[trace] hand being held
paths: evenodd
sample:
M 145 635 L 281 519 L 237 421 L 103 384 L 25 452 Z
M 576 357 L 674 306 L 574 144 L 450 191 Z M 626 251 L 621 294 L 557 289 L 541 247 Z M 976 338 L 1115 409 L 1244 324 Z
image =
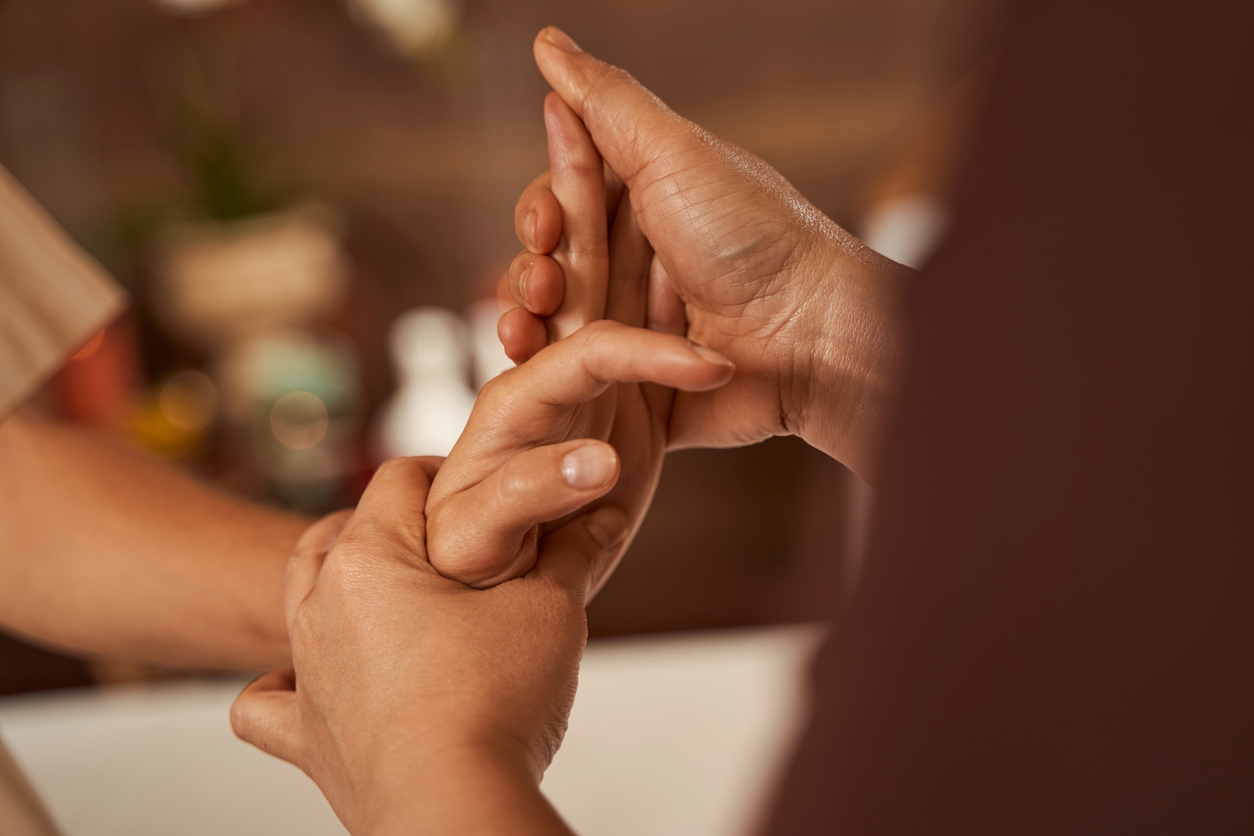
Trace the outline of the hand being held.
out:
M 738 368 L 731 384 L 715 391 L 677 394 L 668 428 L 669 447 L 745 445 L 779 434 L 797 434 L 864 474 L 871 470 L 902 350 L 899 324 L 902 292 L 911 271 L 871 251 L 824 216 L 765 162 L 678 116 L 627 74 L 584 53 L 562 32 L 550 26 L 535 39 L 535 59 L 546 79 L 586 126 L 609 168 L 627 187 L 639 228 L 656 253 L 651 273 L 683 303 L 688 338 L 726 355 Z M 543 175 L 524 194 L 516 207 L 516 231 L 525 248 L 512 265 L 508 282 L 515 300 L 534 315 L 551 314 L 571 280 L 558 256 L 568 221 Z M 515 333 L 502 333 L 512 357 L 526 357 L 535 344 Z
M 543 320 L 517 308 L 503 315 L 499 329 L 507 342 L 529 345 L 526 362 L 489 382 L 479 396 L 467 426 L 434 481 L 427 503 L 429 560 L 444 576 L 477 586 L 489 586 L 527 572 L 535 562 L 542 523 L 558 520 L 595 500 L 621 509 L 635 526 L 643 516 L 659 477 L 674 390 L 701 391 L 724 385 L 734 372 L 728 360 L 684 340 L 682 314 L 667 294 L 649 295 L 652 251 L 635 222 L 634 212 L 619 187 L 610 228 L 601 158 L 583 125 L 555 94 L 550 94 L 544 106 L 553 168 L 552 193 L 566 222 L 552 262 L 565 275 L 563 299 L 554 300 L 554 312 Z M 484 526 L 484 520 L 511 522 Z

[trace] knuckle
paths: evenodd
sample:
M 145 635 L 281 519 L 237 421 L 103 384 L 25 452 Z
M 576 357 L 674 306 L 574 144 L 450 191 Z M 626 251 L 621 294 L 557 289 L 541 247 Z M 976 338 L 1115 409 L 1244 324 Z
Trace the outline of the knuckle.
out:
M 608 260 L 608 246 L 604 237 L 599 237 L 594 241 L 589 241 L 580 236 L 570 236 L 566 248 L 566 257 L 571 263 L 585 264 L 592 263 L 598 265 L 598 272 L 604 269 L 604 265 Z
M 604 106 L 608 99 L 612 99 L 616 93 L 625 87 L 635 86 L 637 82 L 629 72 L 617 66 L 606 63 L 599 63 L 591 77 L 584 98 L 584 106 Z
M 585 325 L 581 330 L 582 339 L 587 343 L 598 343 L 612 338 L 620 329 L 620 324 L 611 320 L 598 320 Z
M 504 393 L 508 392 L 513 385 L 511 381 L 518 373 L 518 366 L 506 370 L 485 382 L 479 393 L 478 400 L 484 407 L 491 409 L 500 401 Z
M 386 460 L 376 469 L 375 478 L 384 477 L 390 478 L 402 476 L 408 468 L 409 459 L 397 456 Z
M 503 464 L 498 474 L 496 485 L 497 501 L 503 505 L 509 505 L 516 504 L 520 498 L 524 497 L 531 493 L 535 486 L 534 469 L 529 467 L 525 457 L 514 457 Z
M 233 733 L 240 739 L 251 743 L 254 731 L 253 714 L 250 700 L 247 691 L 236 698 L 230 709 L 230 722 Z

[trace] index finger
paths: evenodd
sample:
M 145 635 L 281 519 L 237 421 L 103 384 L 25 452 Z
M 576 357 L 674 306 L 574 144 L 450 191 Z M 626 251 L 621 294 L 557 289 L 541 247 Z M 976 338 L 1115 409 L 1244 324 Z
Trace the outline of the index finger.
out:
M 562 236 L 552 255 L 562 269 L 565 285 L 561 306 L 548 319 L 550 339 L 554 341 L 564 338 L 588 323 L 603 318 L 608 278 L 608 232 L 606 210 L 606 187 L 602 160 L 585 126 L 555 92 L 545 99 L 545 119 L 549 142 L 552 193 L 561 207 Z
M 425 536 L 425 508 L 431 483 L 443 460 L 441 457 L 396 457 L 381 465 L 371 480 L 345 532 L 381 531 L 396 539 L 405 550 L 407 557 L 417 558 L 414 563 L 425 564 L 426 555 Z

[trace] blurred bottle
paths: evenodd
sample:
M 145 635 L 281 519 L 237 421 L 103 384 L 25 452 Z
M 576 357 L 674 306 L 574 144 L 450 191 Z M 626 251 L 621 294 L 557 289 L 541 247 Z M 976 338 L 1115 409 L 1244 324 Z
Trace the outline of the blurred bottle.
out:
M 503 310 L 497 299 L 484 299 L 472 304 L 467 311 L 473 333 L 474 349 L 474 382 L 476 391 L 481 389 L 490 380 L 515 365 L 506 354 L 498 336 L 497 325 Z
M 378 450 L 384 458 L 403 455 L 447 455 L 464 429 L 474 404 L 475 394 L 468 383 L 471 359 L 471 333 L 466 321 L 456 313 L 442 308 L 421 307 L 409 311 L 395 320 L 389 335 L 389 344 L 398 377 L 398 390 L 383 409 L 378 428 Z

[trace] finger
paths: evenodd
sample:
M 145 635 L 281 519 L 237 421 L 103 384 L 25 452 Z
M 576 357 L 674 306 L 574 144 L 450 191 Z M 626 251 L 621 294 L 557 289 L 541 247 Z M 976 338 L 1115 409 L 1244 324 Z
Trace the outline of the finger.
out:
M 352 510 L 344 510 L 324 517 L 306 530 L 297 542 L 285 568 L 284 587 L 284 609 L 290 635 L 297 607 L 309 594 L 315 586 L 326 556 L 353 515 Z
M 625 512 L 615 505 L 603 505 L 568 521 L 545 535 L 540 545 L 540 555 L 532 575 L 550 580 L 568 591 L 580 601 L 586 603 L 615 562 L 630 533 L 630 522 Z
M 646 320 L 648 279 L 653 253 L 652 247 L 637 225 L 629 194 L 624 189 L 611 232 L 609 275 L 605 317 L 635 327 L 644 327 Z
M 562 219 L 561 208 L 550 187 L 551 175 L 546 171 L 533 180 L 524 191 L 515 208 L 515 227 L 518 240 L 528 251 L 538 254 L 549 254 L 558 244 L 562 229 Z
M 546 255 L 532 253 L 525 250 L 512 260 L 508 274 L 510 295 L 520 305 L 531 313 L 546 316 L 553 314 L 561 304 L 565 288 L 565 280 L 560 266 L 553 259 Z
M 520 307 L 507 310 L 498 321 L 498 336 L 508 358 L 519 365 L 527 362 L 548 344 L 548 333 L 543 320 Z
M 615 222 L 617 212 L 622 203 L 623 195 L 626 187 L 621 178 L 609 167 L 608 163 L 603 163 L 605 181 L 607 224 L 607 228 L 612 230 Z
M 524 191 L 515 207 L 515 223 L 516 235 L 527 251 L 536 254 L 548 254 L 557 246 L 562 230 L 561 208 L 550 188 L 551 173 L 546 171 L 533 180 Z M 607 227 L 611 227 L 624 187 L 622 180 L 606 163 L 603 167 L 606 185 L 606 199 Z
M 620 464 L 615 450 L 605 442 L 581 439 L 532 449 L 516 454 L 485 479 L 462 492 L 449 497 L 428 513 L 428 545 L 432 562 L 444 576 L 475 586 L 491 586 L 528 572 L 536 561 L 536 524 L 556 520 L 575 511 L 609 491 L 618 479 Z
M 231 706 L 230 717 L 232 729 L 239 738 L 274 756 L 304 769 L 300 714 L 295 689 L 295 675 L 292 667 L 288 666 L 263 675 L 246 686 Z
M 684 304 L 675 289 L 670 276 L 659 259 L 653 258 L 650 266 L 648 283 L 646 327 L 651 330 L 669 334 L 682 335 L 687 334 L 687 320 Z
M 430 484 L 443 459 L 439 457 L 398 457 L 387 461 L 379 467 L 366 489 L 350 521 L 343 531 L 341 537 L 356 533 L 367 532 L 371 540 L 381 532 L 392 536 L 404 548 L 400 556 L 412 563 L 425 564 L 425 507 Z
M 547 27 L 538 34 L 534 44 L 534 55 L 541 72 L 554 90 L 583 122 L 609 166 L 623 179 L 628 188 L 634 188 L 641 173 L 663 154 L 675 158 L 702 145 L 708 135 L 690 122 L 677 115 L 627 73 L 584 52 L 564 33 L 555 27 Z M 669 138 L 666 147 L 644 142 L 642 138 L 664 136 Z
M 584 125 L 555 93 L 545 99 L 545 120 L 548 137 L 551 171 L 551 189 L 562 209 L 562 236 L 552 255 L 562 271 L 565 286 L 561 304 L 548 320 L 550 342 L 564 338 L 586 324 L 604 317 L 608 265 L 608 249 L 603 162 Z
M 630 327 L 607 320 L 601 320 L 583 328 L 570 338 L 548 346 L 500 384 L 508 392 L 523 392 L 529 402 L 556 405 L 580 404 L 597 397 L 614 382 L 651 382 L 685 390 L 700 391 L 716 388 L 731 380 L 735 366 L 725 357 L 679 337 Z

